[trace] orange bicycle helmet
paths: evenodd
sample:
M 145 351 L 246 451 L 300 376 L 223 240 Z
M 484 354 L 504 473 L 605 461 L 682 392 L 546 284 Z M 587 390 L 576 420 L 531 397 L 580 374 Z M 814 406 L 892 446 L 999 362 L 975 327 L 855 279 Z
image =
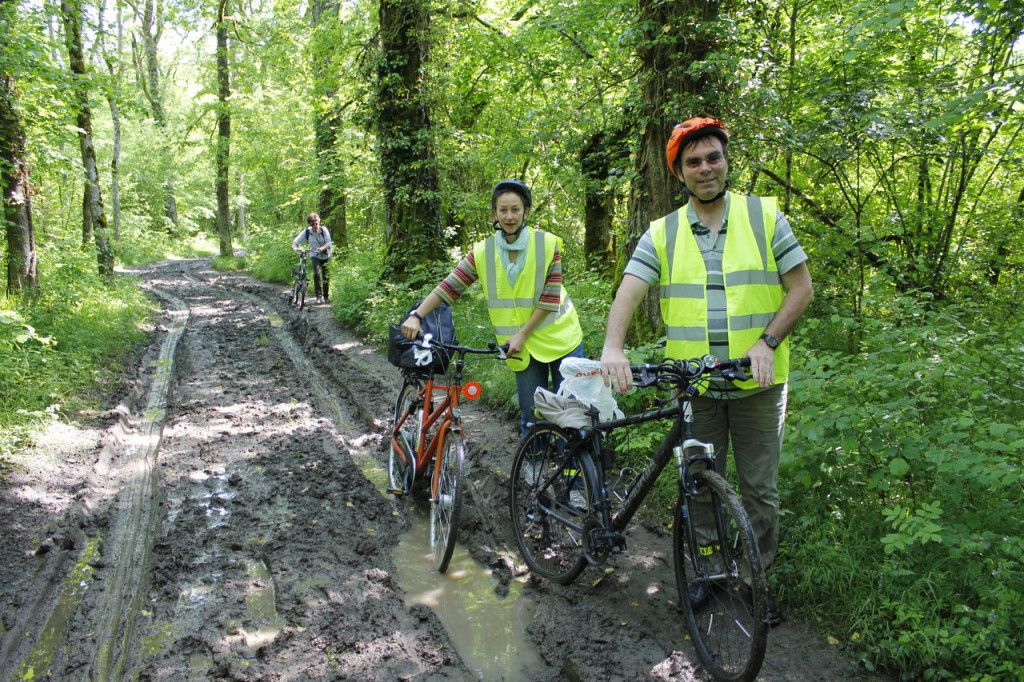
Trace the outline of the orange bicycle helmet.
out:
M 717 129 L 713 134 L 720 137 L 724 144 L 728 139 L 728 133 L 725 128 L 723 121 L 716 119 L 700 117 L 696 117 L 687 120 L 675 126 L 666 147 L 666 159 L 671 172 L 682 180 L 681 176 L 676 174 L 675 164 L 683 144 L 684 139 L 703 128 L 709 128 Z

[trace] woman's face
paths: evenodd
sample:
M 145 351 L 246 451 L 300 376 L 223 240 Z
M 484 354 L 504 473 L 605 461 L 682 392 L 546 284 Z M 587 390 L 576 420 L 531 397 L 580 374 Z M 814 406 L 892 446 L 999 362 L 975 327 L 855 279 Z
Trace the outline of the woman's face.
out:
M 494 220 L 497 221 L 506 235 L 512 235 L 521 227 L 526 217 L 527 212 L 524 206 L 522 198 L 518 193 L 510 191 L 500 194 L 497 198 L 493 215 Z

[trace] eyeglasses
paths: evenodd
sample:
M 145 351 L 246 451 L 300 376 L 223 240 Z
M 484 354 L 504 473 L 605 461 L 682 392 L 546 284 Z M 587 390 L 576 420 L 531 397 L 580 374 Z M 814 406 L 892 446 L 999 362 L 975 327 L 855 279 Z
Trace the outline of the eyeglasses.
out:
M 716 151 L 709 154 L 705 157 L 688 157 L 683 160 L 683 164 L 690 169 L 698 169 L 705 161 L 712 166 L 722 163 L 725 159 L 725 155 L 721 152 Z

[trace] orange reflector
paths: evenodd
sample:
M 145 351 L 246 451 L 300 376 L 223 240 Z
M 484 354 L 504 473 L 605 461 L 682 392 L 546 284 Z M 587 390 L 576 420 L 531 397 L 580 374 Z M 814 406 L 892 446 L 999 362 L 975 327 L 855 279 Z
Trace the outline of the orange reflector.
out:
M 481 396 L 482 390 L 481 385 L 476 382 L 471 382 L 463 386 L 462 393 L 465 398 L 469 400 L 474 400 Z

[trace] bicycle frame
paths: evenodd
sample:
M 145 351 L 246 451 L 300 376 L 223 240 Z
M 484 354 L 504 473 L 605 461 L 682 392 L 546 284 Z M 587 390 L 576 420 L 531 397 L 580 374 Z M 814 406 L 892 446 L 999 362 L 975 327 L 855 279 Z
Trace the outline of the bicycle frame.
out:
M 461 432 L 461 397 L 472 400 L 480 396 L 479 384 L 472 382 L 463 386 L 462 373 L 465 362 L 464 355 L 460 350 L 455 360 L 454 383 L 447 385 L 436 384 L 433 375 L 428 376 L 416 399 L 416 409 L 408 413 L 393 427 L 393 440 L 408 419 L 415 417 L 419 418 L 417 446 L 414 456 L 415 472 L 425 471 L 425 467 L 439 455 L 441 445 L 449 431 Z M 437 496 L 437 486 L 440 468 L 435 466 L 431 481 L 431 499 Z M 435 408 L 430 410 L 436 392 L 445 394 Z M 437 428 L 432 438 L 427 438 L 436 425 Z
M 712 445 L 696 439 L 694 433 L 692 406 L 688 398 L 678 397 L 676 405 L 600 424 L 596 428 L 597 432 L 604 433 L 619 428 L 673 417 L 673 425 L 666 433 L 647 466 L 640 474 L 623 501 L 621 510 L 613 516 L 609 516 L 603 467 L 597 467 L 602 491 L 600 495 L 604 509 L 599 509 L 604 517 L 605 526 L 617 532 L 623 532 L 654 485 L 658 477 L 674 455 L 680 474 L 681 490 L 695 492 L 693 478 L 689 474 L 690 465 L 697 461 L 704 461 L 709 467 L 714 468 L 715 460 Z
M 429 378 L 419 394 L 417 412 L 422 412 L 422 418 L 419 429 L 420 430 L 415 457 L 416 471 L 423 471 L 427 464 L 435 459 L 446 434 L 451 430 L 461 431 L 461 411 L 459 407 L 459 399 L 461 392 L 461 373 L 457 371 L 456 384 L 448 386 L 435 385 L 433 376 Z M 439 467 L 434 467 L 431 483 L 431 499 L 435 498 L 437 493 L 437 482 L 440 472 Z M 430 408 L 435 390 L 447 393 L 435 409 L 431 413 Z M 428 435 L 438 421 L 440 423 L 434 437 L 428 440 Z

